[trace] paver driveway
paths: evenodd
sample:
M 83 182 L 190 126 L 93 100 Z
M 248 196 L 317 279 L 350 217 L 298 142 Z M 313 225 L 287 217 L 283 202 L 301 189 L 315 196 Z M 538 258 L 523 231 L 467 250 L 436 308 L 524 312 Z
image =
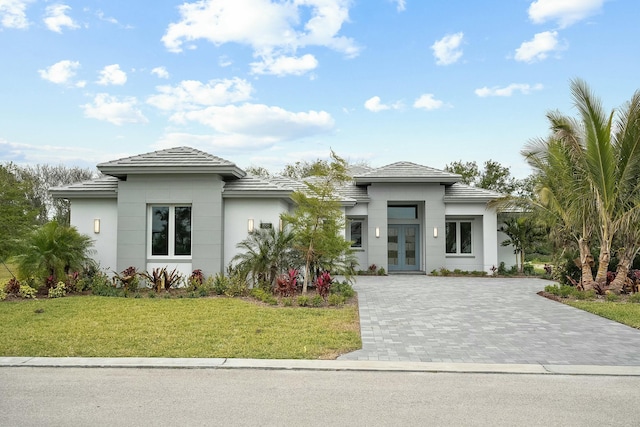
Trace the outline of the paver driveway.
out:
M 549 282 L 537 279 L 457 278 L 401 275 L 383 277 L 359 276 L 354 287 L 358 292 L 363 349 L 340 356 L 339 359 L 393 361 L 547 364 L 595 365 L 640 365 L 640 331 L 536 295 Z

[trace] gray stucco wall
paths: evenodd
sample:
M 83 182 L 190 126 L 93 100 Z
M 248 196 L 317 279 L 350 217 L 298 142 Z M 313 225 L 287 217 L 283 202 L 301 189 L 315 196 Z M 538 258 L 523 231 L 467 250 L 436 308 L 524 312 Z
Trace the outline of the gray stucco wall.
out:
M 369 186 L 368 191 L 371 200 L 368 207 L 368 262 L 379 267 L 384 267 L 388 272 L 387 239 L 387 205 L 392 204 L 417 204 L 419 208 L 420 240 L 420 269 L 427 272 L 445 265 L 445 251 L 444 228 L 445 223 L 444 186 L 437 184 L 386 184 L 374 183 Z M 433 238 L 433 228 L 438 228 L 439 237 Z M 376 228 L 380 228 L 380 237 L 376 239 L 375 232 Z
M 222 181 L 218 175 L 204 175 L 129 175 L 126 181 L 119 182 L 118 193 L 118 239 L 117 264 L 119 272 L 132 265 L 141 270 L 145 270 L 149 260 L 147 247 L 148 235 L 147 217 L 149 204 L 187 204 L 192 206 L 192 269 L 202 269 L 205 274 L 210 275 L 222 271 L 223 236 L 222 231 Z M 153 263 L 175 264 L 175 259 L 160 259 L 154 256 Z

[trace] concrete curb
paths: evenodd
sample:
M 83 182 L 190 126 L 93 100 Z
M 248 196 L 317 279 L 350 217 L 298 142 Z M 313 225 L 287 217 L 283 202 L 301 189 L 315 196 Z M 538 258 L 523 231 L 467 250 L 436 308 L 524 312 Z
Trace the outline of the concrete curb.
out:
M 456 373 L 572 375 L 609 376 L 640 376 L 640 366 L 559 365 L 531 364 L 493 364 L 459 363 L 399 362 L 334 360 L 253 359 L 199 358 L 126 358 L 22 357 L 0 357 L 0 367 L 98 368 L 146 368 L 169 369 L 237 369 L 347 371 Z

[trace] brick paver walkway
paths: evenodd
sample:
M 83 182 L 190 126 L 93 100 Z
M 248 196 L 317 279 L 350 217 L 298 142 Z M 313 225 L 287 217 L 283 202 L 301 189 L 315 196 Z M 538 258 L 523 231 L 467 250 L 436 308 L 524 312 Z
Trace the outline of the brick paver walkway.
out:
M 549 282 L 536 279 L 457 278 L 402 275 L 383 277 L 358 277 L 354 287 L 358 292 L 363 349 L 338 357 L 345 360 L 410 361 L 434 362 L 548 364 L 640 366 L 640 331 L 536 295 Z

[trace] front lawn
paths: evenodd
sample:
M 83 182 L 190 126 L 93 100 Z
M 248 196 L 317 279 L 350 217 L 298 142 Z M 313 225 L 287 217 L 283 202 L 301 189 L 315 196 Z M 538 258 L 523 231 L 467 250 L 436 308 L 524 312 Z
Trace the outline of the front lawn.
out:
M 361 348 L 357 306 L 348 306 L 338 309 L 321 309 L 292 307 L 282 308 L 267 307 L 235 298 L 163 299 L 131 299 L 90 296 L 78 296 L 54 299 L 7 302 L 0 303 L 0 356 L 99 357 L 163 357 L 332 359 L 343 353 Z
M 634 303 L 607 302 L 597 301 L 566 301 L 567 304 L 611 320 L 639 329 L 640 329 L 640 304 Z

